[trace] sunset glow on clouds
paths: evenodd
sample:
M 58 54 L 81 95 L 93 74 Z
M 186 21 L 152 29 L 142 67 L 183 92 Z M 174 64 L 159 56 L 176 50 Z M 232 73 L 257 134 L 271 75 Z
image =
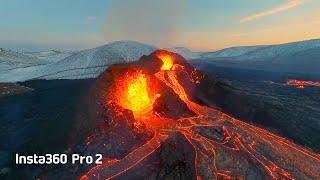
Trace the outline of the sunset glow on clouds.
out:
M 250 15 L 245 17 L 240 20 L 240 23 L 244 23 L 252 21 L 268 16 L 278 13 L 280 13 L 291 9 L 301 5 L 307 1 L 303 0 L 290 0 L 288 3 L 282 4 L 280 6 L 270 9 L 267 10 L 259 13 Z
M 214 50 L 234 46 L 273 44 L 320 38 L 320 14 L 319 10 L 320 0 L 251 0 L 223 1 L 203 0 L 199 1 L 193 0 L 134 0 L 109 0 L 105 1 L 97 0 L 90 1 L 84 0 L 71 0 L 67 1 L 59 0 L 54 1 L 44 0 L 23 1 L 17 0 L 1 0 L 0 13 L 1 18 L 0 25 L 0 47 L 6 48 L 49 49 L 78 49 L 91 48 L 117 40 L 133 40 L 151 44 L 161 47 L 183 46 L 196 50 Z

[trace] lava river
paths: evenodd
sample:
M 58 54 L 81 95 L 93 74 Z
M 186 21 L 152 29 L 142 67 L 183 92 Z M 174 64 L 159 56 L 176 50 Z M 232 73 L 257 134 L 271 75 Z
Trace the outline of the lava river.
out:
M 316 81 L 312 81 L 300 80 L 290 79 L 283 85 L 288 86 L 294 86 L 299 89 L 303 89 L 307 86 L 320 87 L 320 82 Z
M 127 145 L 131 147 L 129 151 L 124 151 L 123 155 L 105 157 L 104 164 L 95 166 L 82 176 L 81 179 L 113 179 L 140 178 L 153 177 L 145 175 L 158 167 L 143 168 L 146 163 L 169 141 L 175 136 L 179 136 L 180 140 L 176 141 L 177 144 L 184 142 L 184 149 L 190 148 L 191 167 L 193 179 L 320 179 L 320 155 L 295 144 L 264 129 L 257 127 L 236 119 L 215 108 L 209 107 L 195 98 L 201 93 L 198 89 L 206 75 L 190 65 L 179 55 L 162 50 L 143 57 L 139 61 L 129 64 L 111 66 L 100 78 L 96 87 L 99 91 L 98 95 L 104 107 L 94 111 L 103 111 L 103 123 L 107 123 L 106 129 L 111 127 L 114 129 L 102 131 L 106 133 L 111 133 L 110 137 L 122 131 L 132 131 L 132 134 L 123 136 L 121 142 L 127 143 L 134 137 L 146 137 L 138 143 Z M 93 142 L 88 141 L 88 146 L 92 146 Z M 135 171 L 146 172 L 141 175 Z M 114 147 L 113 151 L 121 150 Z M 121 146 L 120 143 L 112 147 Z M 108 141 L 105 146 L 109 146 Z

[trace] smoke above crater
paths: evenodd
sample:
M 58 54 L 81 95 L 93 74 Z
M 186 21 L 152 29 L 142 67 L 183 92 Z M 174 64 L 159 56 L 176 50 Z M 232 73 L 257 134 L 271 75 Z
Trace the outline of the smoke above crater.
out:
M 160 46 L 166 46 L 171 44 L 170 39 L 174 37 L 179 17 L 185 0 L 133 0 L 111 0 L 108 7 L 102 34 L 104 39 L 108 41 L 121 40 L 133 40 L 148 43 L 154 44 Z

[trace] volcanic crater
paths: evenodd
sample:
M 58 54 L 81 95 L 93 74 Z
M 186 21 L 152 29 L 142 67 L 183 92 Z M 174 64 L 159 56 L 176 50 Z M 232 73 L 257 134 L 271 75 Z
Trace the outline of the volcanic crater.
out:
M 93 124 L 97 124 L 98 130 L 91 136 L 87 138 L 83 151 L 90 153 L 104 152 L 104 163 L 93 167 L 80 177 L 82 179 L 139 179 L 143 178 L 160 179 L 169 178 L 190 179 L 319 179 L 320 165 L 320 159 L 319 155 L 271 132 L 236 119 L 226 114 L 215 107 L 225 93 L 220 83 L 205 73 L 193 67 L 180 55 L 163 50 L 158 50 L 147 56 L 142 56 L 139 61 L 130 63 L 113 65 L 100 75 L 91 90 L 90 104 L 91 120 Z

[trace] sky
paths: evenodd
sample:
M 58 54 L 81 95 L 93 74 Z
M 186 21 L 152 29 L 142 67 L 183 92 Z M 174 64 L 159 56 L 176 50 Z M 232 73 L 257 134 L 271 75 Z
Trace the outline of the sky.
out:
M 196 51 L 202 51 L 215 50 L 235 46 L 240 46 L 274 44 L 320 38 L 320 0 L 314 0 L 193 0 L 84 0 L 0 0 L 0 47 L 18 50 L 25 50 L 29 51 L 53 49 L 69 50 L 91 48 L 119 40 L 133 40 L 155 45 L 159 47 L 165 47 L 184 46 Z

